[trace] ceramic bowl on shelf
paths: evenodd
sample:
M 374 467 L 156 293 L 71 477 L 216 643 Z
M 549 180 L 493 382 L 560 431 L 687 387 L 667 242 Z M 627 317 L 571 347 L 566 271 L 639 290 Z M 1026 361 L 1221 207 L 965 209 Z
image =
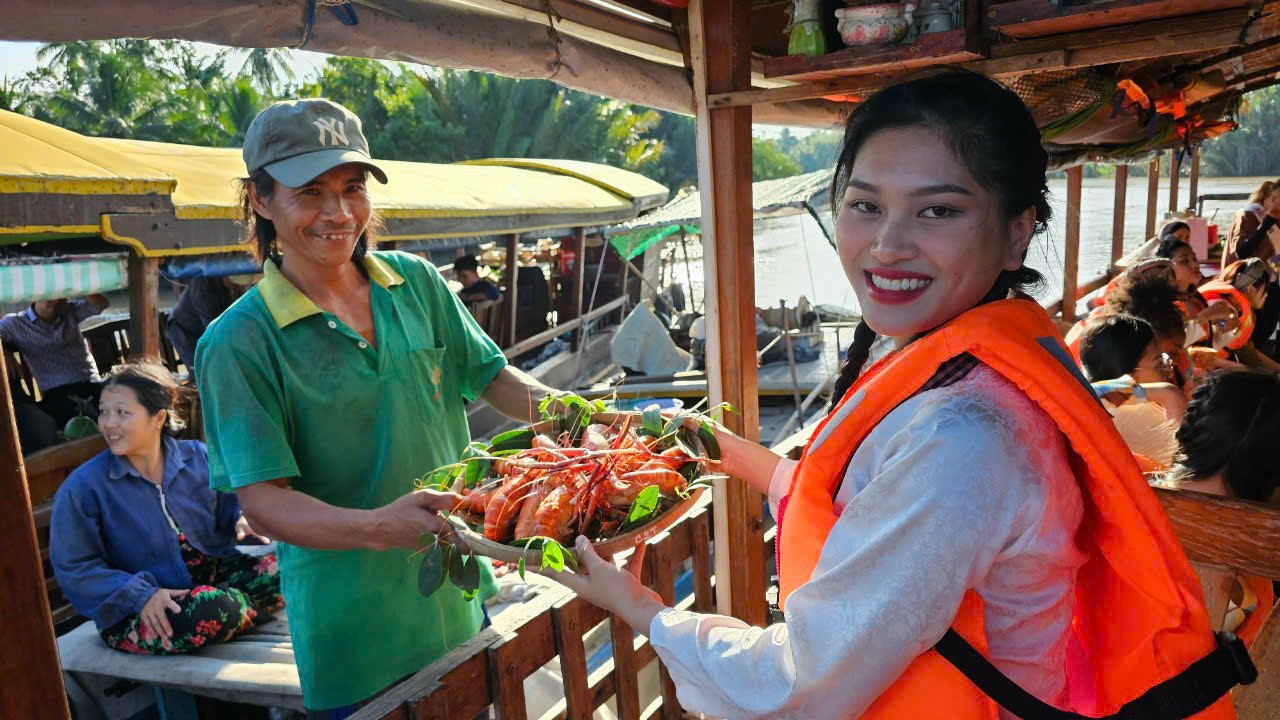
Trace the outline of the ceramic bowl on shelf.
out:
M 843 8 L 835 11 L 838 23 L 838 31 L 845 44 L 850 47 L 871 46 L 895 43 L 901 41 L 906 34 L 910 24 L 908 5 L 904 3 L 879 3 Z

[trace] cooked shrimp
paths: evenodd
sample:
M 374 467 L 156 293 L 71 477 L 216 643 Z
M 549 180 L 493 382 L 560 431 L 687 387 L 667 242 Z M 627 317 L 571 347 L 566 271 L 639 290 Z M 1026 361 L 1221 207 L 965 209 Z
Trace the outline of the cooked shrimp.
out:
M 484 522 L 485 536 L 490 539 L 501 542 L 509 538 L 520 511 L 527 497 L 527 487 L 539 473 L 533 472 L 526 472 L 507 479 L 499 489 L 495 491 L 486 509 Z
M 574 503 L 577 494 L 571 485 L 563 485 L 554 489 L 540 502 L 534 515 L 534 520 L 527 537 L 540 536 L 550 537 L 562 542 L 566 542 L 572 539 L 574 521 L 576 509 Z

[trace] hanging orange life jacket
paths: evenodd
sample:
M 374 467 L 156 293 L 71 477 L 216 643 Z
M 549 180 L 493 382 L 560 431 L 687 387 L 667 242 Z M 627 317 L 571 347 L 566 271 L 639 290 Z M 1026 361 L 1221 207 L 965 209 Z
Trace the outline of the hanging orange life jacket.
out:
M 1185 556 L 1162 508 L 1109 417 L 1072 365 L 1046 312 L 1032 301 L 1006 300 L 978 306 L 885 359 L 865 373 L 813 435 L 800 462 L 780 520 L 778 556 L 782 601 L 811 578 L 828 535 L 837 520 L 833 495 L 854 452 L 874 427 L 890 412 L 928 383 L 943 363 L 966 352 L 1013 383 L 1052 418 L 1068 440 L 1070 463 L 1079 483 L 1085 508 L 1076 543 L 1088 558 L 1078 572 L 1066 671 L 1069 711 L 1092 716 L 1107 715 L 1216 649 L 1198 579 Z M 960 720 L 996 720 L 997 705 L 935 649 L 920 655 L 862 717 L 873 720 L 899 720 L 943 717 Z M 960 605 L 951 627 L 981 654 L 986 652 L 982 600 L 970 589 Z M 1216 701 L 1194 716 L 1198 720 L 1234 719 L 1230 698 L 1214 696 Z
M 1209 302 L 1220 301 L 1228 301 L 1234 306 L 1239 316 L 1240 330 L 1237 338 L 1226 346 L 1231 350 L 1238 350 L 1244 347 L 1249 343 L 1256 321 L 1254 310 L 1247 297 L 1231 284 L 1216 279 L 1208 282 L 1200 288 L 1200 292 Z

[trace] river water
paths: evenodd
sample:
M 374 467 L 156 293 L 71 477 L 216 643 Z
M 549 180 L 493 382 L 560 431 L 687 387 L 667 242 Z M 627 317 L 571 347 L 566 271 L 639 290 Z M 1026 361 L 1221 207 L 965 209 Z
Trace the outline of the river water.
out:
M 782 298 L 791 306 L 804 294 L 813 303 L 832 303 L 856 310 L 858 305 L 834 252 L 816 222 L 806 214 L 760 221 L 755 224 L 756 306 L 776 306 Z M 1107 178 L 1091 178 L 1083 180 L 1079 277 L 1083 281 L 1096 277 L 1108 266 L 1110 255 L 1115 181 Z M 1054 218 L 1048 232 L 1036 238 L 1028 255 L 1028 264 L 1045 274 L 1047 281 L 1041 300 L 1060 296 L 1065 232 L 1066 183 L 1064 179 L 1051 181 L 1050 188 Z M 1146 177 L 1131 177 L 1128 184 L 1125 215 L 1125 252 L 1144 243 L 1147 188 Z M 1251 192 L 1266 178 L 1201 178 L 1199 193 L 1208 194 Z M 1205 215 L 1225 233 L 1235 212 L 1244 201 L 1206 202 Z M 701 299 L 703 287 L 701 249 L 690 242 L 689 248 L 694 298 Z M 688 284 L 677 240 L 670 244 L 676 262 L 672 268 L 675 282 Z M 1162 182 L 1157 198 L 1157 230 L 1168 204 L 1168 180 Z M 1183 203 L 1187 203 L 1188 180 L 1184 177 L 1179 184 Z

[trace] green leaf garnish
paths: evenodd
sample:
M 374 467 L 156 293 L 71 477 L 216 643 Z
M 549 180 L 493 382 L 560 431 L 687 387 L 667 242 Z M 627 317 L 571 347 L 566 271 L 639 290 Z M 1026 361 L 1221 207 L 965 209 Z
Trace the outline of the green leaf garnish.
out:
M 451 582 L 466 594 L 474 595 L 480 584 L 480 572 L 479 561 L 472 555 L 454 551 L 451 556 L 449 566 L 449 577 Z
M 564 553 L 559 543 L 554 541 L 544 542 L 541 549 L 542 559 L 540 569 L 545 569 L 549 567 L 556 572 L 563 572 L 565 564 Z
M 647 523 L 657 515 L 661 500 L 661 493 L 658 485 L 650 485 L 642 490 L 637 496 L 631 507 L 627 519 L 619 531 L 626 531 Z
M 424 597 L 428 597 L 435 593 L 442 585 L 447 574 L 447 560 L 441 544 L 436 543 L 424 550 L 418 573 L 418 590 Z
M 709 423 L 704 421 L 699 424 L 697 435 L 706 451 L 707 457 L 714 460 L 720 459 L 721 454 L 720 447 L 714 433 L 713 426 Z
M 473 487 L 479 484 L 483 478 L 487 476 L 493 462 L 486 457 L 489 449 L 482 443 L 473 442 L 467 445 L 461 456 L 461 462 L 465 464 L 463 487 Z
M 656 406 L 648 406 L 642 413 L 642 420 L 640 432 L 655 437 L 661 437 L 664 433 L 665 422 L 660 409 Z
M 523 450 L 531 448 L 535 435 L 534 431 L 527 429 L 517 429 L 501 433 L 493 437 L 488 448 L 489 454 L 494 455 L 502 452 Z

